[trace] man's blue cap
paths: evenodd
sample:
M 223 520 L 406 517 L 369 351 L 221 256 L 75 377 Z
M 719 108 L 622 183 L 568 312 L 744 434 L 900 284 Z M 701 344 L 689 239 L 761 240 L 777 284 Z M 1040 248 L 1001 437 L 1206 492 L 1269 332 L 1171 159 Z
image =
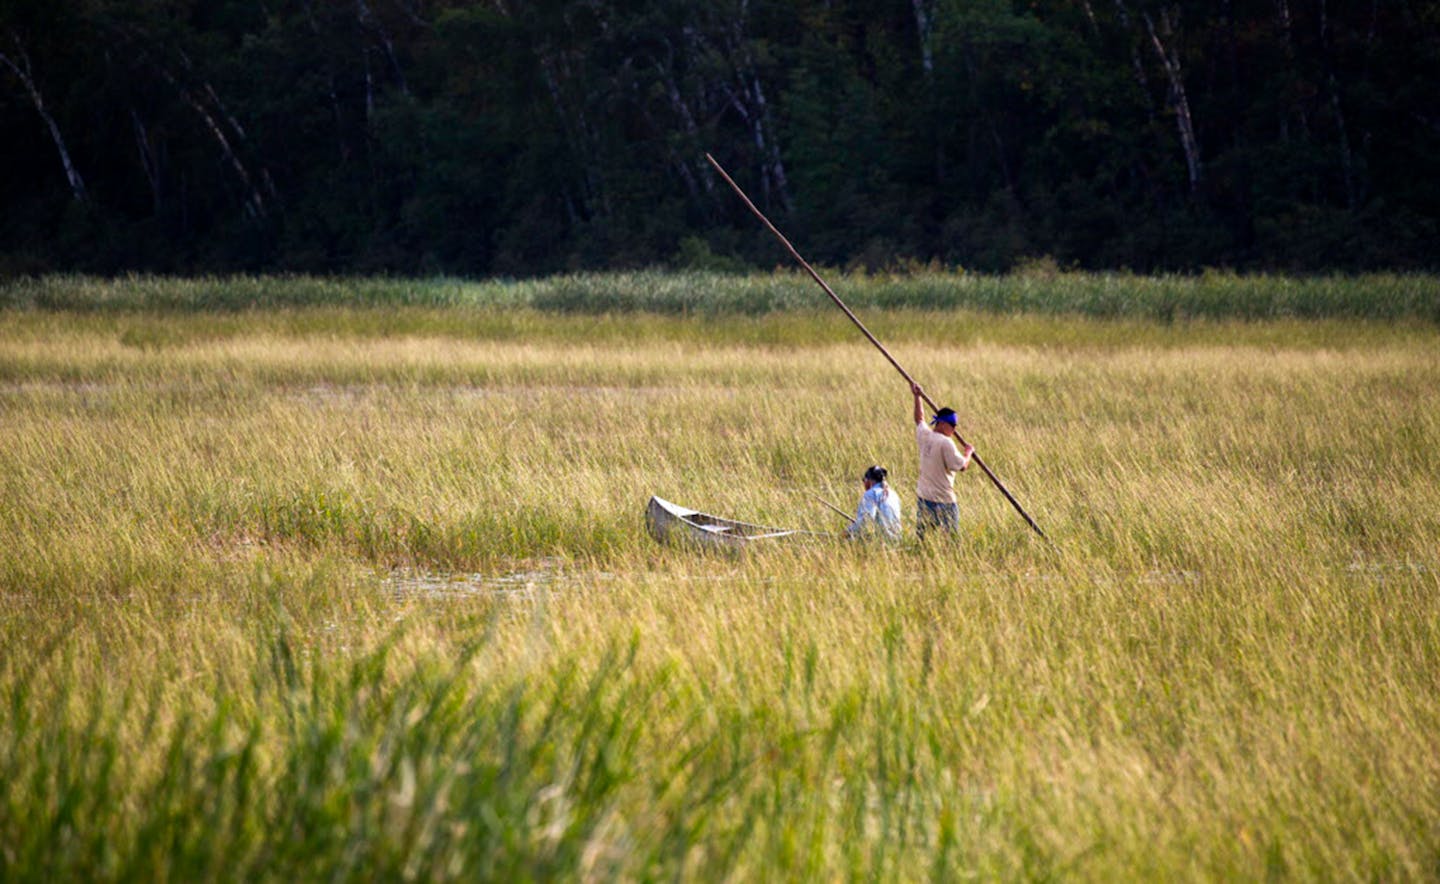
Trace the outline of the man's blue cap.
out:
M 940 422 L 948 423 L 952 426 L 958 426 L 958 421 L 957 417 L 952 411 L 950 414 L 940 415 L 938 414 L 934 416 L 930 422 L 933 425 Z

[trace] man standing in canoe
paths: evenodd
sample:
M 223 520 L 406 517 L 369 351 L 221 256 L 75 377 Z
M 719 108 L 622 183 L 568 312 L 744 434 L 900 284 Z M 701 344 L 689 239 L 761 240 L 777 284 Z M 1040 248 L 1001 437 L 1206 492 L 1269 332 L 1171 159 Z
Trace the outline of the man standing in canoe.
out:
M 974 447 L 967 444 L 963 456 L 953 441 L 958 420 L 953 409 L 941 408 L 930 421 L 933 430 L 925 424 L 922 406 L 922 387 L 912 383 L 913 410 L 919 454 L 919 477 L 917 485 L 917 534 L 923 540 L 929 530 L 941 530 L 953 536 L 958 534 L 958 507 L 953 485 L 956 472 L 966 470 L 974 453 Z

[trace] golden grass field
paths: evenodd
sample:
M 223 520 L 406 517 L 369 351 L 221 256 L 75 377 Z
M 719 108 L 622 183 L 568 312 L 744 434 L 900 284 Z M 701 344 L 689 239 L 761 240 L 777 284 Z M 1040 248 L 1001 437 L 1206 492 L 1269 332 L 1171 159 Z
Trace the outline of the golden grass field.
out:
M 864 319 L 939 402 L 957 407 L 965 434 L 1054 541 L 1038 540 L 976 469 L 960 476 L 962 540 L 889 548 L 816 541 L 729 557 L 658 547 L 642 529 L 649 495 L 745 520 L 830 531 L 843 526 L 814 497 L 853 508 L 867 464 L 888 464 L 913 534 L 914 445 L 906 385 L 840 316 L 804 313 L 704 318 L 375 307 L 225 313 L 0 311 L 0 879 L 415 878 L 1435 879 L 1440 864 L 1440 329 L 1424 321 L 1161 322 L 911 311 L 877 312 Z

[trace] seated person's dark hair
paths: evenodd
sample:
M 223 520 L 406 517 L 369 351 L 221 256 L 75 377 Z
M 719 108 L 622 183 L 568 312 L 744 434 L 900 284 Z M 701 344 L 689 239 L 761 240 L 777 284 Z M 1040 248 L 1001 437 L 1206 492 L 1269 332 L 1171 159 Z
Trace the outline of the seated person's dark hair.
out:
M 888 474 L 886 468 L 876 465 L 872 465 L 865 471 L 864 478 L 878 484 L 884 483 Z

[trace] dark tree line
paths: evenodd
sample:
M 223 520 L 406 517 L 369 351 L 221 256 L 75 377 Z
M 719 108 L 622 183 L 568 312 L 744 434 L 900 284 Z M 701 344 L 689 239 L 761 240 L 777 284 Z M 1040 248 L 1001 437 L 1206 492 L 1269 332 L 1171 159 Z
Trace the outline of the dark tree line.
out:
M 1082 267 L 1287 269 L 1436 268 L 1440 256 L 1440 3 L 1405 0 L 1033 0 L 738 0 L 630 2 L 623 0 L 0 0 L 0 274 L 55 269 L 184 271 L 273 270 L 501 274 L 660 264 L 718 267 L 776 263 L 779 255 L 702 159 L 712 151 L 814 260 L 887 266 L 931 260 L 990 271 L 1039 255 Z

